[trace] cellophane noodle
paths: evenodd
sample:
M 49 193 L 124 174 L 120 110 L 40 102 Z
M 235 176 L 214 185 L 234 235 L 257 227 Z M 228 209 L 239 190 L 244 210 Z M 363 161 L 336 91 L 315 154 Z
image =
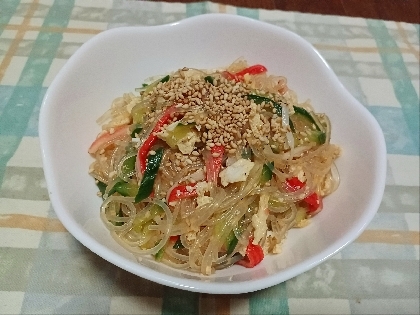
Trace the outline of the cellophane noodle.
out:
M 260 246 L 265 255 L 278 253 L 289 229 L 308 225 L 311 218 L 322 209 L 322 203 L 312 210 L 307 201 L 316 194 L 320 200 L 332 193 L 339 185 L 338 171 L 334 163 L 340 153 L 340 148 L 331 143 L 331 122 L 325 114 L 316 113 L 309 100 L 299 104 L 297 95 L 289 88 L 285 77 L 259 73 L 245 73 L 249 66 L 244 59 L 239 59 L 228 67 L 215 70 L 181 69 L 166 76 L 154 77 L 133 93 L 127 93 L 113 101 L 110 108 L 96 121 L 103 129 L 88 151 L 94 159 L 88 171 L 103 188 L 99 195 L 103 198 L 100 217 L 114 239 L 126 249 L 138 257 L 149 255 L 173 268 L 185 269 L 207 275 L 246 258 L 249 243 Z M 146 198 L 136 202 L 137 195 L 150 175 L 148 170 L 141 169 L 141 151 L 151 138 L 156 138 L 147 152 L 147 164 L 160 148 L 164 152 L 152 183 L 152 193 Z M 289 181 L 297 179 L 302 184 L 292 188 Z M 224 147 L 221 154 L 215 153 L 214 147 Z M 164 120 L 169 110 L 171 116 L 160 126 L 160 121 Z

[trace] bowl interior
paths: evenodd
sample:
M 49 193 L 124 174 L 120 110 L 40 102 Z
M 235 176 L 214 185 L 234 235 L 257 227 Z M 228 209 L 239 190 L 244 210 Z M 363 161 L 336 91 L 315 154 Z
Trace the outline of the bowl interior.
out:
M 80 242 L 105 259 L 135 274 L 162 284 L 194 291 L 213 293 L 240 293 L 261 289 L 286 280 L 318 264 L 335 253 L 358 236 L 376 212 L 383 193 L 385 178 L 385 147 L 382 133 L 376 121 L 363 106 L 348 93 L 326 63 L 308 42 L 284 29 L 249 19 L 226 15 L 205 15 L 168 25 L 149 27 L 118 28 L 101 33 L 82 46 L 70 59 L 52 83 L 43 101 L 40 118 L 40 133 L 46 179 L 55 211 L 65 226 Z M 338 191 L 325 199 L 323 211 L 313 219 L 307 228 L 289 231 L 281 254 L 267 257 L 257 268 L 250 269 L 234 266 L 208 277 L 172 269 L 145 258 L 140 262 L 114 242 L 99 218 L 100 198 L 96 197 L 97 189 L 87 170 L 92 160 L 86 150 L 101 129 L 94 121 L 109 108 L 112 100 L 126 92 L 131 92 L 150 76 L 167 73 L 185 66 L 199 68 L 215 68 L 228 65 L 239 57 L 244 57 L 249 64 L 258 63 L 264 64 L 272 74 L 287 76 L 289 87 L 297 93 L 300 101 L 310 99 L 317 112 L 326 112 L 332 123 L 332 142 L 342 146 L 343 153 L 336 164 L 342 178 Z M 243 281 L 251 281 L 253 286 L 243 286 Z

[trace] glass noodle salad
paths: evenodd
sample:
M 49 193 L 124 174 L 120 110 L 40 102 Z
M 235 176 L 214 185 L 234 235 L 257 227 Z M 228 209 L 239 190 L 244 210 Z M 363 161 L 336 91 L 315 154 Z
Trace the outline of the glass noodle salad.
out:
M 88 171 L 96 180 L 103 202 L 100 209 L 100 217 L 116 241 L 139 258 L 152 255 L 154 259 L 170 266 L 209 275 L 220 269 L 236 264 L 251 268 L 259 264 L 266 255 L 280 253 L 282 244 L 289 229 L 304 227 L 309 223 L 310 218 L 322 210 L 324 197 L 335 191 L 340 182 L 334 162 L 340 154 L 340 147 L 330 143 L 331 127 L 328 117 L 324 114 L 316 113 L 309 102 L 298 103 L 296 94 L 288 88 L 286 78 L 269 74 L 263 65 L 249 65 L 242 58 L 225 69 L 207 70 L 183 68 L 168 75 L 153 78 L 133 93 L 125 94 L 113 101 L 110 109 L 96 121 L 103 128 L 88 150 L 94 160 Z

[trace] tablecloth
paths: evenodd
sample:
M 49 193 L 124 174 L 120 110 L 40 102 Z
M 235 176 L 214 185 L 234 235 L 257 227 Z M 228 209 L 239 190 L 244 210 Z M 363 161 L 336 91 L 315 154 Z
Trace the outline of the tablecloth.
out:
M 379 20 L 241 8 L 209 2 L 187 4 L 141 1 L 105 0 L 0 0 L 0 314 L 419 314 L 419 25 Z M 187 17 L 211 12 L 242 15 L 283 27 L 295 32 L 313 44 L 327 61 L 347 89 L 374 115 L 384 132 L 387 148 L 387 178 L 385 192 L 379 210 L 365 232 L 354 242 L 332 258 L 311 270 L 276 286 L 252 293 L 239 295 L 217 295 L 193 293 L 163 286 L 131 275 L 95 255 L 75 240 L 58 221 L 49 200 L 43 172 L 38 134 L 38 115 L 43 96 L 54 77 L 67 60 L 84 42 L 106 29 L 129 25 L 154 25 L 174 22 Z M 368 148 L 360 154 L 370 154 Z

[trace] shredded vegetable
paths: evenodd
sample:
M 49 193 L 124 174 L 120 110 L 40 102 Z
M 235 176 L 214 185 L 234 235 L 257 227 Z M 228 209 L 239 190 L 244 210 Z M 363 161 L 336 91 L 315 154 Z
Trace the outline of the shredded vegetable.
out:
M 239 59 L 229 66 L 218 70 L 180 69 L 172 73 L 155 77 L 135 90 L 137 94 L 128 93 L 114 100 L 109 110 L 97 120 L 103 129 L 87 151 L 94 159 L 88 171 L 96 180 L 103 201 L 100 211 L 100 217 L 116 241 L 137 257 L 148 256 L 169 266 L 209 275 L 220 269 L 227 268 L 234 264 L 249 268 L 257 266 L 267 255 L 280 253 L 288 230 L 308 225 L 312 217 L 322 210 L 324 198 L 335 191 L 339 184 L 338 171 L 334 163 L 341 153 L 341 148 L 331 143 L 331 124 L 326 114 L 315 112 L 309 102 L 299 103 L 296 94 L 288 87 L 286 78 L 270 74 L 265 66 L 258 64 L 249 66 L 245 60 Z

